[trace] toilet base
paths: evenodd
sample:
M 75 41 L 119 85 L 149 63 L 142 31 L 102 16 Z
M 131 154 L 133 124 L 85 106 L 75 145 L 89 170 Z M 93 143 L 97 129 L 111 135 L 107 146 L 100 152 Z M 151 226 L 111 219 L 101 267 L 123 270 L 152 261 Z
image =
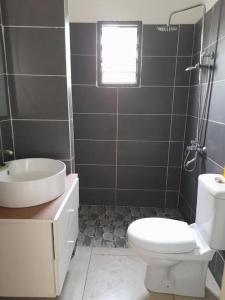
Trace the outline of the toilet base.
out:
M 160 293 L 172 294 L 193 297 L 205 297 L 205 291 L 206 277 L 208 266 L 208 262 L 206 261 L 196 262 L 198 261 L 191 261 L 179 262 L 178 262 L 170 266 L 166 267 L 162 265 L 151 265 L 147 266 L 146 274 L 145 279 L 145 287 L 150 291 Z

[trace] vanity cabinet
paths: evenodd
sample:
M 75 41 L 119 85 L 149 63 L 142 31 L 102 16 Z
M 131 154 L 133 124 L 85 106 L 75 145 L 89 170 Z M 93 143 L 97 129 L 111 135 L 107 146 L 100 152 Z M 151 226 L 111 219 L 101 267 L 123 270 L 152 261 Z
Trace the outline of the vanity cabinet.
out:
M 67 176 L 65 193 L 54 201 L 34 207 L 17 209 L 5 208 L 0 207 L 0 297 L 54 297 L 60 295 L 78 234 L 78 218 L 79 196 L 79 180 L 76 174 Z

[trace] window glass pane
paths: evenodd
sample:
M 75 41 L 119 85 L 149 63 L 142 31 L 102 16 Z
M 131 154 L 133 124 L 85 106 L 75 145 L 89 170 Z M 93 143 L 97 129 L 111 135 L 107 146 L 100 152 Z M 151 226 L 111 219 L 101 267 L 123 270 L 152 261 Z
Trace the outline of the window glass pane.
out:
M 100 65 L 102 74 L 101 75 L 101 80 L 103 84 L 137 84 L 137 70 L 138 48 L 138 25 L 133 25 L 125 24 L 127 25 L 117 24 L 102 24 L 101 33 L 101 38 L 100 42 L 101 46 L 101 52 Z

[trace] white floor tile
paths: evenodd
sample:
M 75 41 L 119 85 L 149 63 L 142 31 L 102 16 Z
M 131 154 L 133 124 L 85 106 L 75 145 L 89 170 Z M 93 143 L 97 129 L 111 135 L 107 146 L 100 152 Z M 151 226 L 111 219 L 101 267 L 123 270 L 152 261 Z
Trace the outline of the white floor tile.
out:
M 168 295 L 163 295 L 163 299 L 158 296 L 160 295 L 150 295 L 144 286 L 145 264 L 138 258 L 134 256 L 115 255 L 115 253 L 112 255 L 108 255 L 92 254 L 91 260 L 83 300 L 154 300 L 173 300 L 173 297 Z M 117 252 L 121 254 L 121 251 Z
M 82 300 L 83 293 L 85 285 L 90 259 L 92 249 L 89 247 L 77 247 L 77 249 L 75 255 L 72 259 L 70 265 L 69 270 L 66 277 L 61 295 L 56 299 L 59 300 Z
M 94 247 L 92 252 L 93 254 L 102 255 L 108 255 L 127 256 L 136 256 L 133 250 L 134 249 L 128 248 L 110 248 L 98 247 Z

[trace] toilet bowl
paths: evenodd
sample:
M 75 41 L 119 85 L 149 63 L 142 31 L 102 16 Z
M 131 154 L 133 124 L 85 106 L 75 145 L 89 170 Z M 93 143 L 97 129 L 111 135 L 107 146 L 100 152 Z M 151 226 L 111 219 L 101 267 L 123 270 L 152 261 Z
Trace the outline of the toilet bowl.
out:
M 208 263 L 212 258 L 215 251 L 209 248 L 205 242 L 201 237 L 196 224 L 188 225 L 187 223 L 174 220 L 158 218 L 146 218 L 135 221 L 128 227 L 128 237 L 129 243 L 136 253 L 139 256 L 146 262 L 147 266 L 145 281 L 146 288 L 150 291 L 196 297 L 204 297 L 205 291 L 205 282 Z
M 145 261 L 147 265 L 145 280 L 145 286 L 150 291 L 173 294 L 192 297 L 205 297 L 205 291 L 206 275 L 209 261 L 212 259 L 216 250 L 225 250 L 225 180 L 223 176 L 216 174 L 205 174 L 199 176 L 198 183 L 198 190 L 196 216 L 195 223 L 189 225 L 185 222 L 175 220 L 160 218 L 146 218 L 134 221 L 128 228 L 128 239 L 129 245 L 133 248 L 137 255 Z

